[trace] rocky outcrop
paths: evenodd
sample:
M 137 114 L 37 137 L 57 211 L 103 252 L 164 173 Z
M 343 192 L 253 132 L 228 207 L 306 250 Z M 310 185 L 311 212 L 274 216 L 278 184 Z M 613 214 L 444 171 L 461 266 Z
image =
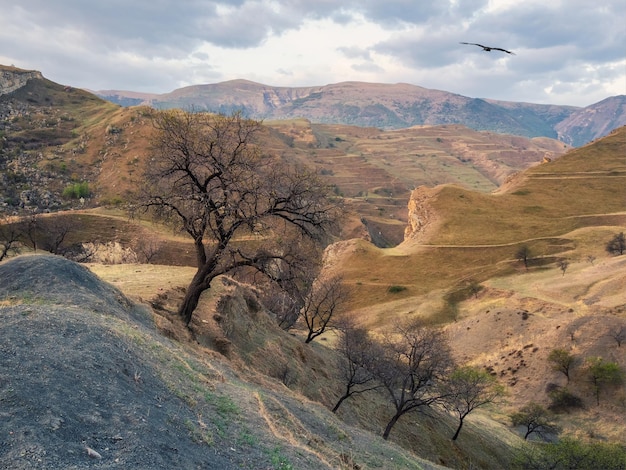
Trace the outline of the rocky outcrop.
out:
M 26 85 L 27 82 L 32 79 L 44 79 L 40 71 L 28 71 L 19 69 L 12 67 L 0 67 L 0 96 L 3 95 L 8 94 Z
M 437 221 L 437 215 L 431 204 L 431 200 L 438 194 L 438 188 L 430 188 L 425 186 L 421 186 L 412 191 L 408 204 L 408 224 L 405 230 L 404 237 L 404 241 L 411 240 L 423 241 Z

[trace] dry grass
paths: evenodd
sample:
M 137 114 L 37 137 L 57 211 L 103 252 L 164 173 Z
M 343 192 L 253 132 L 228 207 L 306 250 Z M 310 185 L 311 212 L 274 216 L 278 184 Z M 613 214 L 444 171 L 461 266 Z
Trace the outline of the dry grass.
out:
M 604 246 L 611 237 L 626 227 L 626 159 L 626 128 L 591 146 L 574 151 L 553 162 L 529 169 L 505 193 L 489 194 L 469 191 L 457 186 L 444 186 L 435 190 L 430 202 L 436 214 L 437 226 L 421 243 L 410 239 L 394 249 L 378 249 L 363 241 L 350 242 L 332 258 L 348 283 L 354 286 L 353 305 L 355 311 L 366 318 L 366 323 L 378 325 L 381 319 L 402 317 L 418 309 L 429 315 L 437 312 L 431 308 L 423 309 L 424 296 L 435 291 L 444 294 L 457 290 L 471 279 L 478 282 L 524 270 L 516 256 L 517 249 L 526 244 L 532 252 L 531 269 L 553 266 L 558 259 L 573 261 L 584 260 L 589 256 L 605 257 Z M 388 293 L 388 287 L 393 285 L 403 286 L 407 289 L 396 293 Z M 397 308 L 399 304 L 409 304 L 413 301 L 412 308 Z

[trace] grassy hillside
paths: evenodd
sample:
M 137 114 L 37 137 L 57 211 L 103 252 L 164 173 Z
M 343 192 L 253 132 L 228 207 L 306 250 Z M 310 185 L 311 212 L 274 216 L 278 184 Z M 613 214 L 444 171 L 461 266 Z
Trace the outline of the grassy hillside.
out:
M 350 289 L 349 314 L 376 334 L 408 318 L 423 317 L 447 330 L 456 361 L 489 369 L 508 390 L 504 401 L 471 415 L 458 442 L 450 442 L 456 420 L 442 411 L 403 418 L 392 433 L 391 445 L 378 438 L 391 410 L 385 395 L 374 393 L 345 404 L 337 416 L 328 411 L 340 394 L 332 333 L 306 346 L 296 330 L 292 336 L 278 329 L 258 302 L 254 288 L 221 278 L 203 298 L 190 332 L 173 313 L 194 270 L 191 243 L 165 227 L 134 219 L 118 208 L 136 186 L 146 159 L 150 131 L 150 109 L 112 107 L 86 97 L 93 106 L 78 122 L 59 117 L 51 128 L 66 140 L 46 149 L 36 140 L 28 151 L 15 139 L 9 151 L 33 157 L 39 175 L 26 182 L 65 183 L 87 179 L 94 185 L 93 205 L 107 206 L 43 215 L 42 220 L 72 222 L 65 244 L 98 242 L 100 259 L 89 268 L 145 308 L 142 314 L 123 295 L 60 258 L 26 256 L 0 263 L 1 278 L 11 280 L 0 285 L 0 314 L 5 348 L 18 354 L 5 356 L 7 368 L 28 362 L 28 374 L 18 380 L 24 391 L 1 385 L 0 400 L 15 408 L 10 427 L 17 430 L 11 445 L 0 443 L 0 452 L 17 463 L 30 435 L 35 443 L 29 459 L 43 458 L 51 441 L 60 450 L 49 453 L 54 464 L 90 460 L 85 447 L 103 449 L 102 468 L 119 461 L 148 468 L 164 455 L 177 466 L 188 453 L 197 465 L 207 451 L 238 468 L 254 468 L 258 461 L 268 468 L 431 468 L 416 456 L 453 468 L 509 468 L 520 437 L 510 426 L 509 414 L 532 400 L 549 406 L 548 387 L 565 385 L 563 376 L 552 370 L 546 357 L 555 346 L 572 352 L 579 362 L 570 379 L 585 407 L 556 417 L 565 434 L 584 439 L 623 442 L 626 437 L 623 384 L 603 391 L 601 405 L 596 405 L 584 361 L 599 356 L 626 366 L 626 358 L 610 334 L 626 324 L 626 262 L 604 251 L 609 238 L 626 229 L 626 128 L 560 157 L 561 143 L 479 133 L 457 126 L 428 127 L 384 132 L 377 129 L 313 124 L 303 120 L 267 122 L 262 137 L 264 150 L 320 170 L 351 209 L 344 222 L 342 240 L 328 247 L 324 268 L 340 273 Z M 33 425 L 43 402 L 32 408 L 19 408 L 29 392 L 53 385 L 60 391 L 72 377 L 101 374 L 94 386 L 67 399 L 90 398 L 69 411 L 54 408 L 42 423 L 58 433 L 51 438 Z M 163 440 L 92 431 L 97 424 L 115 430 L 121 421 L 141 435 L 142 422 L 127 405 L 125 415 L 100 411 L 117 406 L 112 396 L 140 396 L 134 412 L 145 415 L 153 404 L 147 390 L 157 390 L 159 410 L 150 416 L 150 427 L 176 436 L 176 456 L 160 448 L 144 454 L 136 452 Z M 46 97 L 36 103 L 37 120 L 24 113 L 11 123 L 11 136 L 23 138 L 22 127 L 39 121 L 46 108 Z M 53 349 L 55 365 L 69 363 L 68 375 L 48 373 L 45 352 Z M 51 84 L 57 100 L 83 99 Z M 417 217 L 423 224 L 403 241 L 405 227 Z M 518 249 L 527 246 L 530 256 L 527 268 L 517 257 Z M 63 163 L 73 171 L 68 176 L 61 170 Z M 558 261 L 568 261 L 565 271 L 558 267 Z M 546 154 L 553 160 L 538 164 Z M 101 350 L 96 339 L 106 338 Z
M 355 286 L 355 309 L 370 305 L 383 312 L 387 304 L 422 295 L 439 289 L 445 292 L 459 288 L 470 279 L 480 281 L 521 269 L 515 253 L 522 246 L 527 244 L 532 254 L 532 267 L 552 265 L 560 258 L 583 259 L 589 254 L 601 254 L 612 233 L 622 231 L 626 224 L 626 128 L 622 128 L 608 137 L 588 146 L 570 152 L 556 161 L 533 167 L 511 181 L 499 193 L 487 194 L 468 190 L 458 186 L 446 185 L 429 190 L 429 206 L 434 215 L 426 237 L 418 241 L 410 238 L 394 249 L 382 250 L 362 242 L 350 242 L 337 259 L 349 282 Z M 401 285 L 407 289 L 397 293 L 387 292 L 390 285 Z
M 568 148 L 554 140 L 543 138 L 532 139 L 475 131 L 456 125 L 418 127 L 386 132 L 373 128 L 314 124 L 302 119 L 266 122 L 259 142 L 263 150 L 282 157 L 287 164 L 299 163 L 320 171 L 352 212 L 344 228 L 344 238 L 366 235 L 378 246 L 394 246 L 401 242 L 406 221 L 406 202 L 412 188 L 423 184 L 432 185 L 451 183 L 486 192 L 494 190 L 512 174 L 539 162 L 546 156 L 557 157 Z M 44 79 L 32 79 L 21 89 L 0 97 L 0 131 L 4 139 L 0 152 L 0 165 L 7 176 L 0 180 L 0 196 L 9 211 L 28 212 L 76 208 L 123 205 L 138 187 L 149 152 L 152 110 L 146 107 L 120 108 L 84 91 L 62 86 Z M 68 187 L 88 183 L 87 196 L 83 201 L 63 193 Z
M 391 441 L 381 440 L 380 433 L 389 411 L 386 401 L 378 395 L 345 404 L 338 416 L 328 410 L 339 394 L 333 351 L 322 342 L 304 346 L 302 340 L 279 329 L 258 302 L 253 289 L 227 279 L 219 279 L 203 299 L 191 332 L 167 312 L 176 299 L 177 288 L 165 290 L 163 283 L 153 291 L 161 301 L 158 311 L 137 305 L 83 267 L 62 258 L 48 255 L 26 255 L 0 263 L 0 276 L 11 281 L 0 286 L 0 329 L 7 352 L 0 374 L 0 397 L 5 415 L 0 428 L 7 433 L 0 449 L 0 462 L 10 468 L 63 468 L 92 465 L 102 468 L 187 468 L 350 469 L 443 469 L 428 460 L 459 468 L 500 468 L 509 464 L 511 453 L 507 446 L 519 443 L 519 438 L 481 416 L 469 423 L 462 439 L 453 445 L 449 438 L 455 420 L 444 415 L 415 417 L 399 423 Z M 141 265 L 97 266 L 91 268 L 124 284 L 123 280 L 143 278 Z M 187 275 L 179 268 L 177 284 Z M 141 295 L 150 295 L 145 283 Z M 160 267 L 166 279 L 168 267 Z

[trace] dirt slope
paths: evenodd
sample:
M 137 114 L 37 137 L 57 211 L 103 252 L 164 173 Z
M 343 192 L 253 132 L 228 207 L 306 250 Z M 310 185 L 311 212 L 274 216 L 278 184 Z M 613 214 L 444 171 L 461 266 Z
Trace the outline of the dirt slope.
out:
M 507 389 L 507 404 L 502 408 L 512 412 L 532 401 L 548 405 L 550 401 L 547 392 L 549 386 L 567 386 L 584 401 L 585 408 L 574 413 L 560 415 L 558 419 L 566 432 L 622 442 L 626 441 L 626 418 L 623 386 L 609 387 L 601 393 L 601 406 L 596 404 L 591 382 L 585 367 L 585 359 L 597 356 L 618 363 L 622 369 L 626 369 L 626 351 L 623 343 L 620 347 L 610 334 L 626 327 L 626 257 L 603 257 L 592 264 L 584 260 L 574 261 L 564 274 L 558 268 L 538 270 L 501 278 L 495 278 L 485 283 L 483 291 L 460 305 L 458 320 L 446 327 L 457 359 L 491 370 Z M 555 348 L 564 349 L 576 358 L 569 382 L 562 373 L 553 370 L 547 356 Z

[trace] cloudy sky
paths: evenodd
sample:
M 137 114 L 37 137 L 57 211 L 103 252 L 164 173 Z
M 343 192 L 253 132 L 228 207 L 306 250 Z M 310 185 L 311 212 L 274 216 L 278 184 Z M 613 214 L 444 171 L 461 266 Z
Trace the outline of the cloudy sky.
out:
M 314 86 L 345 81 L 388 83 L 402 82 L 477 97 L 516 101 L 587 106 L 610 96 L 626 93 L 626 1 L 618 0 L 221 0 L 0 0 L 0 64 L 41 71 L 45 77 L 58 83 L 96 90 L 114 89 L 162 94 L 187 85 L 213 83 L 240 78 L 275 86 Z M 516 53 L 512 56 L 498 51 L 484 52 L 479 47 L 458 44 L 464 41 L 505 48 Z

